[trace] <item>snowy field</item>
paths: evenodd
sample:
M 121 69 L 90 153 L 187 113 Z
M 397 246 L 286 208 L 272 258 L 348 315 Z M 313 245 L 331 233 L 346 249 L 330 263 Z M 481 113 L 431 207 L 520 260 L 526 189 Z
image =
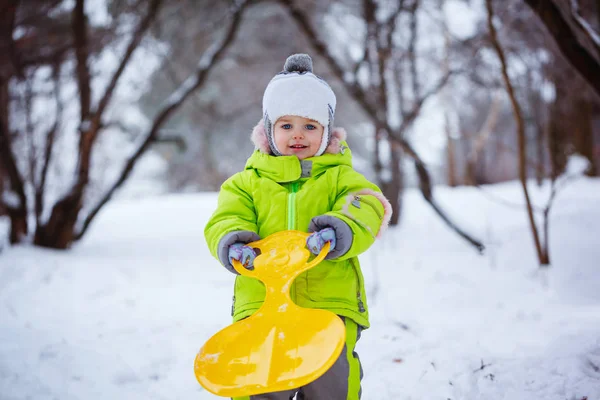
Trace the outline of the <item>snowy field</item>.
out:
M 440 222 L 416 190 L 406 193 L 402 227 L 390 230 L 362 259 L 370 300 L 373 327 L 364 333 L 358 347 L 365 371 L 364 400 L 456 400 L 467 399 L 504 400 L 600 400 L 600 180 L 582 178 L 566 187 L 557 197 L 550 220 L 552 269 L 539 271 L 524 209 L 505 206 L 489 196 L 521 205 L 524 197 L 517 182 L 486 187 L 486 194 L 475 188 L 437 189 L 438 200 L 463 227 L 486 243 L 488 251 L 480 256 Z M 0 400 L 217 399 L 199 386 L 193 374 L 193 360 L 200 346 L 215 332 L 229 323 L 233 276 L 209 256 L 202 233 L 205 224 L 216 203 L 216 194 L 185 194 L 115 202 L 108 205 L 83 241 L 67 252 L 21 246 L 5 249 L 0 254 Z M 548 194 L 533 187 L 536 204 L 543 205 Z

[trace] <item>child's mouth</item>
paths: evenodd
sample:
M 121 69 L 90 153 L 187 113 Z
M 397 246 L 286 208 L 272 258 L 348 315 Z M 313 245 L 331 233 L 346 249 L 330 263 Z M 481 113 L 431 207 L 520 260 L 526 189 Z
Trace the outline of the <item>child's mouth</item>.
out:
M 295 150 L 299 150 L 309 147 L 304 145 L 298 144 L 294 144 L 296 145 L 292 145 L 289 147 Z

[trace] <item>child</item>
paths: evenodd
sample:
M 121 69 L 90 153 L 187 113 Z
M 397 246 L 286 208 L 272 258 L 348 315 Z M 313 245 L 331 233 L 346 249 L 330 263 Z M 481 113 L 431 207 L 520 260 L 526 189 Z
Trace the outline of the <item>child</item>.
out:
M 346 344 L 340 357 L 322 377 L 307 385 L 290 391 L 251 396 L 251 400 L 289 400 L 298 392 L 297 399 L 318 400 L 356 400 L 360 398 L 362 370 L 354 348 L 362 330 L 370 327 L 363 278 L 357 256 L 369 248 L 386 227 L 391 216 L 391 206 L 378 187 L 352 168 L 351 153 L 345 142 L 345 130 L 332 128 L 337 98 L 327 83 L 312 73 L 312 60 L 307 54 L 296 54 L 287 58 L 283 71 L 275 76 L 267 86 L 263 99 L 263 119 L 253 130 L 252 139 L 257 149 L 248 160 L 244 171 L 235 174 L 222 185 L 216 210 L 205 228 L 205 236 L 211 252 L 231 272 L 236 273 L 232 265 L 233 258 L 251 270 L 256 253 L 245 244 L 284 230 L 299 230 L 312 232 L 306 242 L 311 253 L 318 254 L 326 242 L 331 242 L 331 249 L 323 262 L 298 277 L 292 286 L 291 297 L 299 306 L 331 310 L 342 318 L 346 327 Z M 257 279 L 236 275 L 232 311 L 234 321 L 248 317 L 260 307 L 265 296 L 265 286 Z

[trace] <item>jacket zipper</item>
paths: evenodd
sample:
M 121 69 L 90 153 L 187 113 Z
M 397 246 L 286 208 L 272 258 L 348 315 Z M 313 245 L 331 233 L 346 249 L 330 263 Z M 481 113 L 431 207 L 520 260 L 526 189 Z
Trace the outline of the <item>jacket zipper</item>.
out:
M 296 230 L 296 209 L 295 200 L 298 187 L 298 183 L 294 181 L 291 185 L 291 189 L 288 195 L 287 220 L 287 230 Z M 292 285 L 290 294 L 293 301 L 295 302 L 295 285 Z M 232 299 L 231 315 L 233 316 L 235 311 L 235 294 Z
M 350 262 L 354 270 L 357 282 L 357 295 L 356 293 L 358 308 L 360 313 L 364 313 L 366 310 L 362 299 L 361 290 L 361 286 L 362 286 L 359 275 L 358 270 L 355 264 L 354 260 L 350 259 Z
M 296 182 L 291 183 L 290 192 L 288 195 L 287 220 L 287 230 L 296 230 L 296 195 L 298 188 L 298 183 Z M 296 302 L 296 286 L 294 283 L 291 285 L 290 296 L 293 302 Z
M 298 187 L 298 183 L 294 181 L 291 185 L 291 189 L 288 195 L 288 204 L 287 215 L 288 219 L 287 224 L 287 230 L 296 230 L 296 211 L 295 200 Z

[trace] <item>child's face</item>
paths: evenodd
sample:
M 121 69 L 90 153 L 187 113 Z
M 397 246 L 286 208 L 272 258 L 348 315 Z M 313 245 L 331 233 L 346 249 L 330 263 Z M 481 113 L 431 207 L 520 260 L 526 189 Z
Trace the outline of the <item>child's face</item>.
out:
M 295 116 L 283 116 L 276 121 L 274 128 L 274 140 L 278 150 L 284 155 L 295 155 L 301 160 L 315 155 L 319 149 L 324 131 L 324 127 L 315 121 L 303 117 Z

